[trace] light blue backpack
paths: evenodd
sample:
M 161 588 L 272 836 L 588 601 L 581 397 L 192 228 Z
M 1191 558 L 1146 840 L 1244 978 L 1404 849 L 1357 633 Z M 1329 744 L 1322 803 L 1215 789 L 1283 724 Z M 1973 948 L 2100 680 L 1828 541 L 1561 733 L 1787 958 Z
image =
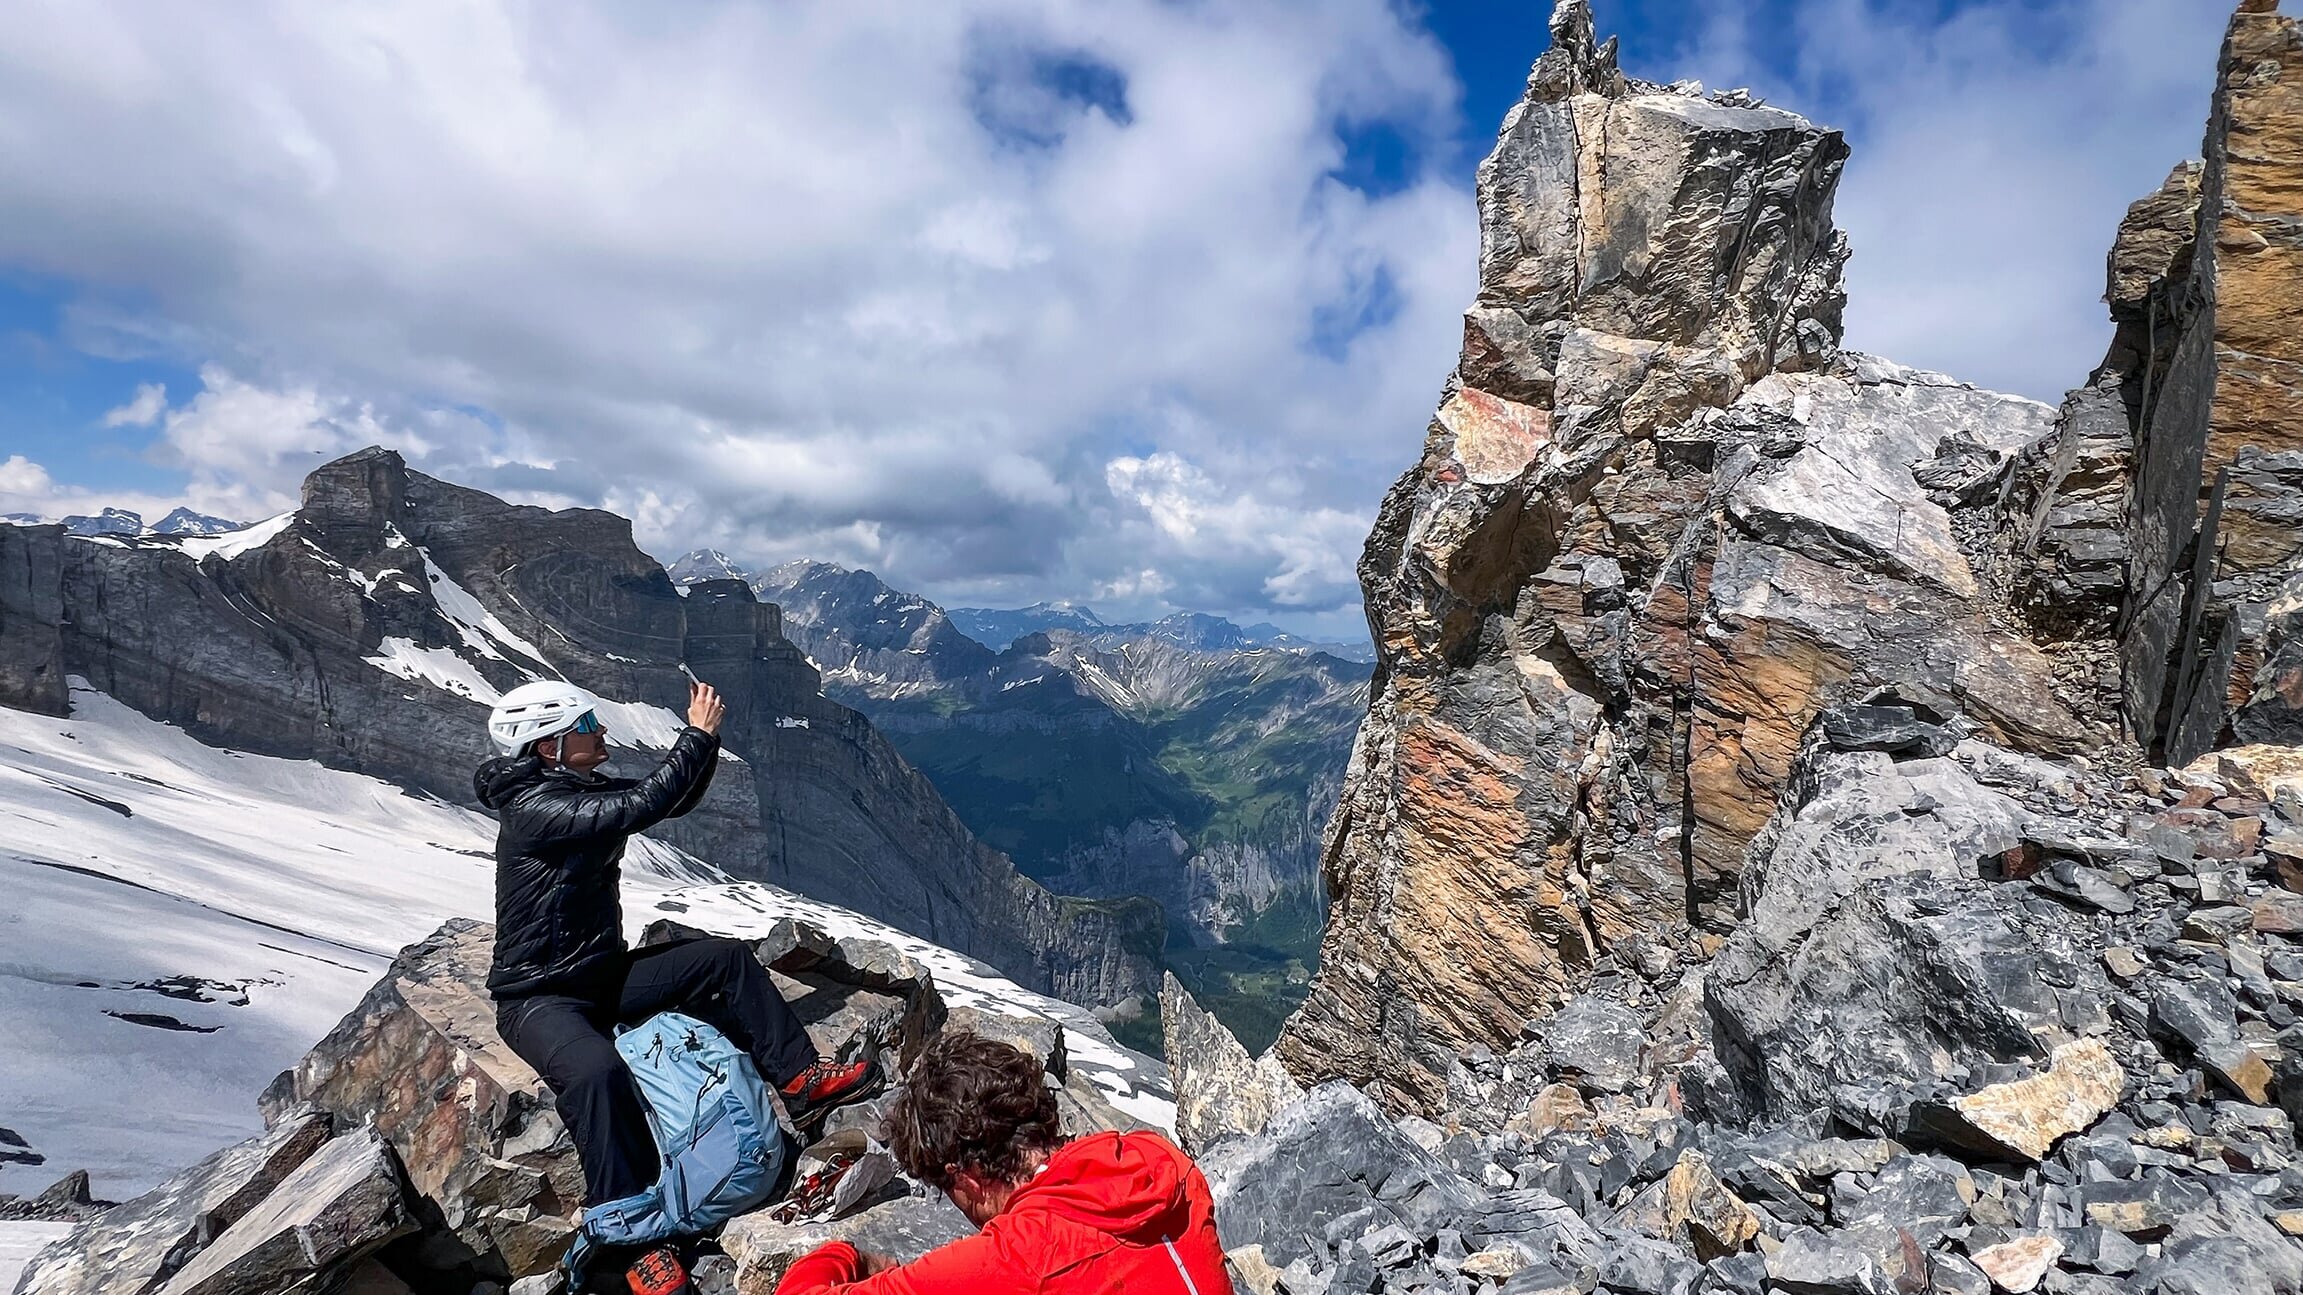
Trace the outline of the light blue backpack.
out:
M 571 1291 L 591 1250 L 600 1245 L 641 1245 L 706 1231 L 769 1202 L 785 1189 L 792 1145 L 752 1059 L 713 1027 L 680 1013 L 662 1012 L 619 1034 L 615 1044 L 642 1095 L 663 1168 L 657 1183 L 639 1194 L 588 1208 L 566 1261 Z

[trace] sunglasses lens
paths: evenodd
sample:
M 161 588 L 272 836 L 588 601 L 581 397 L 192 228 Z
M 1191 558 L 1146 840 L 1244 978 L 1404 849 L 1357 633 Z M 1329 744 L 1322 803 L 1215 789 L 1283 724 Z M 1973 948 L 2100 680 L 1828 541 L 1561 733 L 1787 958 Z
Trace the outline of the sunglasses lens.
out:
M 591 735 L 603 732 L 602 726 L 593 712 L 587 711 L 577 721 L 573 731 L 578 734 Z

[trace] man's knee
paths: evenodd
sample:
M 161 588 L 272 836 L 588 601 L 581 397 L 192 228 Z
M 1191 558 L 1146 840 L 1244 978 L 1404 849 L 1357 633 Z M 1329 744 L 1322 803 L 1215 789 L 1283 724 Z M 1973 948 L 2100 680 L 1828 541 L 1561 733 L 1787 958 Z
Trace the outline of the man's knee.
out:
M 705 946 L 704 955 L 732 979 L 765 973 L 765 969 L 757 960 L 750 945 L 732 938 L 714 936 L 698 942 Z

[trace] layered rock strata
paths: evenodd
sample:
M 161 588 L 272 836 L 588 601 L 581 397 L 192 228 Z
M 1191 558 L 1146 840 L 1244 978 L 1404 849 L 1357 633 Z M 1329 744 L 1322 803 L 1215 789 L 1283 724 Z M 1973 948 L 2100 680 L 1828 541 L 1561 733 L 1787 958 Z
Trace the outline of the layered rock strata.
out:
M 1437 1118 L 1387 1116 L 1348 1085 L 1330 1082 L 1277 1109 L 1226 1040 L 1202 1040 L 1198 1054 L 1231 1062 L 1175 1068 L 1180 1111 L 1191 1113 L 1241 1290 L 1643 1295 L 1860 1295 L 2041 1290 L 2083 1295 L 2303 1289 L 2303 1169 L 2294 1122 L 2303 1106 L 2303 763 L 2292 750 L 2246 749 L 2183 770 L 2114 777 L 1969 738 L 1876 749 L 1893 716 L 1832 710 L 1793 764 L 1786 802 L 1753 847 L 1754 918 L 1708 965 L 1652 981 L 1626 976 L 1586 992 L 1508 1049 L 1473 1048 L 1453 1064 Z
M 1655 976 L 1707 955 L 1739 919 L 1744 851 L 1774 810 L 1804 734 L 1829 705 L 1875 698 L 1907 702 L 1927 721 L 1962 716 L 1988 738 L 2025 751 L 2080 753 L 2117 736 L 2116 699 L 2092 660 L 2027 624 L 2010 609 L 2012 481 L 2059 441 L 2056 410 L 1838 349 L 1846 243 L 1830 216 L 1846 146 L 1839 135 L 1743 96 L 1638 82 L 1619 71 L 1579 0 L 1554 11 L 1553 38 L 1479 174 L 1482 287 L 1421 459 L 1387 494 L 1360 567 L 1380 670 L 1323 858 L 1332 905 L 1318 982 L 1279 1045 L 1297 1074 L 1369 1083 L 1393 1107 L 1435 1109 L 1449 1062 L 1466 1046 L 1500 1046 L 1600 973 Z
M 2106 366 L 2124 377 L 2138 462 L 2128 520 L 2133 565 L 2123 613 L 2123 658 L 2130 723 L 2140 740 L 2184 761 L 2235 735 L 2248 741 L 2303 740 L 2303 626 L 2296 608 L 2303 572 L 2303 344 L 2292 324 L 2303 290 L 2303 73 L 2303 20 L 2279 14 L 2276 0 L 2245 0 L 2232 20 L 2222 52 L 2203 165 L 2136 207 L 2113 258 L 2113 308 L 2141 315 L 2146 348 L 2116 345 Z M 2131 236 L 2171 224 L 2189 236 L 2182 247 L 2163 235 Z M 2187 196 L 2192 209 L 2168 219 Z

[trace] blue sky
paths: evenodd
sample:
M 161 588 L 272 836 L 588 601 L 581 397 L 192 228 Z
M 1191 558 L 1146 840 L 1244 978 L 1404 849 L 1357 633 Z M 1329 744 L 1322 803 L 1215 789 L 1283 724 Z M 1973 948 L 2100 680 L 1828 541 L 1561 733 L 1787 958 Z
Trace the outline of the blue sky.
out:
M 312 463 L 376 439 L 400 445 L 431 471 L 536 502 L 616 507 L 660 556 L 708 543 L 766 562 L 802 555 L 865 566 L 950 604 L 1085 600 L 1127 616 L 1187 607 L 1333 634 L 1357 623 L 1352 567 L 1380 492 L 1413 458 L 1472 287 L 1471 172 L 1545 42 L 1548 2 L 1253 0 L 1213 8 L 1137 0 L 954 0 L 897 19 L 739 0 L 662 13 L 606 0 L 536 16 L 515 6 L 339 12 L 256 3 L 217 19 L 98 2 L 44 10 L 0 39 L 0 511 L 192 505 L 246 518 L 285 504 Z M 2122 207 L 2196 150 L 2225 3 L 2182 0 L 1598 0 L 1633 75 L 1743 86 L 1850 134 L 1838 216 L 1853 241 L 1849 344 L 2047 400 L 2081 379 L 2101 351 L 2100 260 Z

